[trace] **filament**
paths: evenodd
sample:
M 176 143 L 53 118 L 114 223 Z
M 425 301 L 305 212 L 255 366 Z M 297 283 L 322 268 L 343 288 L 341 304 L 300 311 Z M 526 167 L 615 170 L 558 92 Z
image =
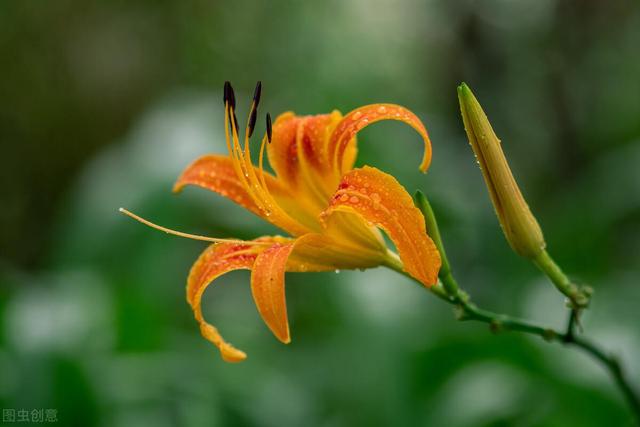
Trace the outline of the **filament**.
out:
M 206 236 L 185 233 L 167 228 L 153 223 L 123 208 L 119 208 L 119 212 L 130 217 L 139 222 L 150 227 L 169 234 L 185 238 L 216 243 L 227 243 L 247 245 L 269 245 L 270 243 L 266 242 L 246 241 L 234 239 L 215 238 Z

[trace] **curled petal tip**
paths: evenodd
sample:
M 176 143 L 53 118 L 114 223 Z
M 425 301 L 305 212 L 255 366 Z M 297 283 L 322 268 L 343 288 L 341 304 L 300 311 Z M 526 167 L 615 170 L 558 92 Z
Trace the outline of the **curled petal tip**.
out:
M 326 211 L 327 215 L 335 210 L 352 211 L 360 215 L 367 221 L 384 230 L 397 248 L 403 269 L 426 286 L 430 287 L 437 282 L 438 272 L 441 265 L 441 259 L 435 244 L 427 234 L 423 215 L 415 206 L 411 197 L 394 177 L 374 168 L 367 166 L 352 170 L 344 176 Z
M 354 137 L 364 128 L 374 123 L 385 120 L 395 120 L 403 122 L 411 127 L 420 134 L 424 142 L 424 155 L 419 169 L 424 172 L 428 169 L 431 159 L 431 143 L 426 128 L 419 118 L 411 111 L 399 105 L 382 103 L 362 106 L 350 112 L 340 121 L 331 135 L 330 146 L 330 152 L 333 153 L 337 167 L 341 168 L 341 172 L 344 172 L 342 162 L 344 154 L 348 146 L 354 141 Z
M 277 333 L 274 329 L 274 333 L 278 339 L 279 340 L 284 344 L 290 344 L 291 340 L 290 332 L 288 323 L 281 327 Z
M 419 167 L 420 172 L 424 173 L 426 174 L 431 162 L 431 157 L 430 153 L 425 152 L 422 162 Z
M 218 332 L 212 325 L 205 323 L 201 323 L 200 330 L 203 337 L 213 343 L 219 349 L 222 359 L 227 362 L 239 362 L 247 358 L 247 354 L 236 348 L 222 339 Z
M 225 362 L 236 363 L 243 361 L 247 358 L 247 354 L 242 351 L 237 349 L 230 345 L 221 347 L 221 357 Z
M 252 293 L 258 310 L 265 323 L 279 341 L 285 343 L 290 342 L 290 337 L 285 296 L 285 283 L 284 278 L 287 261 L 294 247 L 293 243 L 286 244 L 274 244 L 256 257 L 252 270 L 251 283 Z
M 286 317 L 286 311 L 283 318 L 279 318 L 265 319 L 265 322 L 274 335 L 278 340 L 284 344 L 289 344 L 291 341 L 290 331 L 288 321 Z

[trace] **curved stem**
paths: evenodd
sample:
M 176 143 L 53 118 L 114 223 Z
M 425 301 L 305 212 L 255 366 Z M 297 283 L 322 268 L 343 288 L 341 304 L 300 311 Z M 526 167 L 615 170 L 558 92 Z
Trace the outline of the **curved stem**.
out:
M 576 347 L 597 360 L 605 367 L 623 394 L 629 406 L 640 424 L 640 395 L 631 385 L 620 363 L 616 357 L 607 353 L 594 343 L 585 338 L 577 336 L 574 331 L 578 318 L 578 310 L 572 310 L 567 329 L 565 333 L 506 315 L 479 308 L 469 300 L 469 296 L 463 291 L 459 287 L 453 276 L 450 273 L 441 278 L 437 285 L 435 285 L 430 289 L 438 288 L 442 291 L 446 289 L 457 289 L 456 294 L 440 296 L 440 292 L 434 292 L 444 300 L 459 308 L 458 316 L 459 320 L 473 320 L 489 324 L 492 331 L 499 332 L 503 330 L 521 332 L 542 337 L 547 341 L 553 341 Z M 407 273 L 400 271 L 405 275 L 411 278 Z
M 556 287 L 561 292 L 569 299 L 571 311 L 565 334 L 564 333 L 505 315 L 481 309 L 471 302 L 468 294 L 461 289 L 452 274 L 433 210 L 424 194 L 419 191 L 415 193 L 415 202 L 425 218 L 427 232 L 434 242 L 442 259 L 442 267 L 439 274 L 440 281 L 431 288 L 436 295 L 458 308 L 457 315 L 460 320 L 473 320 L 488 323 L 493 331 L 508 330 L 521 332 L 539 336 L 548 341 L 555 341 L 577 347 L 600 362 L 608 371 L 624 395 L 640 425 L 640 396 L 627 379 L 618 360 L 587 339 L 577 336 L 575 330 L 579 323 L 580 311 L 587 307 L 593 289 L 586 286 L 579 287 L 570 280 L 544 249 L 534 260 L 534 263 L 546 274 Z M 388 266 L 413 279 L 403 269 L 399 259 L 396 264 Z
M 579 287 L 575 284 L 567 277 L 559 266 L 555 262 L 546 250 L 542 250 L 533 260 L 534 264 L 550 279 L 557 289 L 569 299 L 571 308 L 576 309 L 584 308 L 588 306 L 590 297 L 592 290 L 588 287 Z
M 571 337 L 571 339 L 566 339 L 565 343 L 578 347 L 597 360 L 607 369 L 614 380 L 617 386 L 622 392 L 628 404 L 634 413 L 640 424 L 640 397 L 635 389 L 631 385 L 626 377 L 621 364 L 615 356 L 608 354 L 595 344 L 584 338 L 580 337 Z

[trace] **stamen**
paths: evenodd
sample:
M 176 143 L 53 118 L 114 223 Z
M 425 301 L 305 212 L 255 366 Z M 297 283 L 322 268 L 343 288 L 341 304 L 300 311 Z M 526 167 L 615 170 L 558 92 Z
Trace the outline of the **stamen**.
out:
M 266 116 L 266 128 L 268 143 L 271 143 L 272 137 L 272 123 L 270 113 L 267 113 Z
M 267 140 L 267 137 L 263 137 L 260 148 L 259 155 L 259 166 L 258 164 L 260 175 L 260 180 L 263 187 L 263 188 L 268 189 L 268 187 L 266 183 L 265 174 L 263 164 L 265 148 Z
M 232 114 L 233 120 L 235 127 L 235 132 L 238 133 L 239 133 L 238 131 L 239 127 L 237 118 L 236 113 L 234 109 L 231 110 Z
M 261 81 L 258 81 L 255 88 L 253 97 L 253 101 L 255 105 L 256 109 L 257 109 L 258 106 L 260 101 L 261 93 Z
M 225 95 L 225 99 L 229 104 L 230 108 L 235 109 L 236 104 L 234 91 L 229 81 L 225 81 L 224 89 Z
M 255 126 L 257 117 L 257 112 L 261 94 L 261 83 L 262 82 L 258 81 L 255 88 L 253 97 L 253 101 L 251 107 L 247 128 L 247 138 L 251 138 L 254 131 Z
M 251 110 L 247 127 L 247 136 L 249 139 L 252 135 L 255 127 L 257 116 L 257 105 L 254 103 Z
M 247 245 L 269 245 L 270 243 L 265 242 L 247 241 L 232 239 L 216 238 L 205 236 L 190 234 L 177 231 L 155 224 L 123 208 L 119 208 L 119 212 L 120 212 L 150 227 L 169 234 L 185 238 L 216 243 L 227 243 Z
M 223 96 L 223 104 L 226 106 L 229 99 L 229 88 L 230 84 L 229 81 L 225 81 L 224 85 Z

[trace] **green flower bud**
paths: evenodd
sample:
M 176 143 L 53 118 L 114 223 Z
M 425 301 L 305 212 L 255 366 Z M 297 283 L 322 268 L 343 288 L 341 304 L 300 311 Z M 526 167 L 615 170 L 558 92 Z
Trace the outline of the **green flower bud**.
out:
M 465 129 L 471 146 L 476 156 L 492 200 L 495 210 L 504 233 L 512 249 L 521 256 L 528 258 L 536 258 L 544 249 L 546 245 L 540 227 L 523 197 L 513 176 L 501 147 L 500 141 L 497 137 L 479 103 L 467 85 L 463 83 L 458 87 L 458 96 Z

